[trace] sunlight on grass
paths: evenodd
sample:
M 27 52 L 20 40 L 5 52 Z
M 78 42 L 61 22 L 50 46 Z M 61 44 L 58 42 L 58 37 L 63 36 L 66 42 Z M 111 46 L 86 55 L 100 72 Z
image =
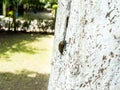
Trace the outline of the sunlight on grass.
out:
M 22 35 L 14 36 L 14 38 L 11 38 L 11 36 L 9 36 L 10 37 L 8 41 L 8 35 L 7 38 L 6 37 L 7 42 L 6 45 L 2 45 L 0 46 L 4 46 L 1 50 L 3 50 L 3 53 L 0 54 L 0 72 L 9 72 L 16 73 L 17 71 L 21 71 L 25 69 L 27 70 L 34 71 L 40 73 L 50 73 L 50 62 L 52 54 L 53 42 L 53 35 L 47 35 L 43 36 L 39 35 L 35 36 L 34 34 L 35 37 L 33 37 L 33 35 L 31 40 L 29 40 L 30 36 L 23 34 Z M 21 38 L 22 36 L 22 40 Z

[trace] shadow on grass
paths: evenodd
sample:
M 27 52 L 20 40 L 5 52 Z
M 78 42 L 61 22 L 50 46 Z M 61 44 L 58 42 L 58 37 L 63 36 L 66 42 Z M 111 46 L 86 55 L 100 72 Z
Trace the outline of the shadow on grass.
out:
M 33 42 L 39 38 L 45 37 L 49 37 L 49 36 L 45 34 L 35 33 L 29 33 L 17 32 L 13 33 L 15 32 L 0 32 L 0 56 L 6 56 L 4 57 L 9 58 L 8 54 L 6 53 L 11 52 L 9 53 L 13 52 L 11 53 L 18 52 L 23 52 L 31 54 L 34 54 L 38 51 L 37 48 L 29 47 L 31 46 L 26 46 L 27 43 Z
M 15 74 L 13 73 L 11 73 L 7 72 L 9 73 L 4 73 L 0 72 L 0 90 L 47 90 L 49 77 L 49 74 L 38 74 L 40 73 L 24 70 L 20 72 Z

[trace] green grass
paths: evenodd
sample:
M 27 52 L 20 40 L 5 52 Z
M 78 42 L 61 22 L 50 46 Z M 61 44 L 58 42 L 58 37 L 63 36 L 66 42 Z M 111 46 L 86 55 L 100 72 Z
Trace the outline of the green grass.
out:
M 49 35 L 33 33 L 14 33 L 0 32 L 0 90 L 47 90 L 48 81 L 49 77 L 50 69 L 50 62 L 52 54 L 53 42 L 53 35 Z

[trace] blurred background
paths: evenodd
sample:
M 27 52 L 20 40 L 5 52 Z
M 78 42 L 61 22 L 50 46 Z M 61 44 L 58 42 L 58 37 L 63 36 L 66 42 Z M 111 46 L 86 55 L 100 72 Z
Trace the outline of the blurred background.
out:
M 57 7 L 57 0 L 1 0 L 0 3 L 0 90 L 47 90 L 49 77 L 50 73 L 50 64 L 52 56 L 53 49 L 54 33 L 55 24 Z

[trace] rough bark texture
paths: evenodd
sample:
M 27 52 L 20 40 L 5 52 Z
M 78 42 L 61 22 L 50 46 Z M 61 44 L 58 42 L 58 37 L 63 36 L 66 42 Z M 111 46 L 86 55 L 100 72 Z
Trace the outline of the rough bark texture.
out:
M 54 48 L 54 52 L 52 62 L 51 74 L 49 82 L 49 90 L 120 90 L 120 1 L 118 0 L 59 0 L 59 4 L 56 23 L 55 39 Z M 60 41 L 64 40 L 65 39 L 67 43 L 63 50 L 63 55 L 61 55 L 58 49 L 58 45 Z M 67 23 L 66 18 L 69 17 L 69 19 Z

